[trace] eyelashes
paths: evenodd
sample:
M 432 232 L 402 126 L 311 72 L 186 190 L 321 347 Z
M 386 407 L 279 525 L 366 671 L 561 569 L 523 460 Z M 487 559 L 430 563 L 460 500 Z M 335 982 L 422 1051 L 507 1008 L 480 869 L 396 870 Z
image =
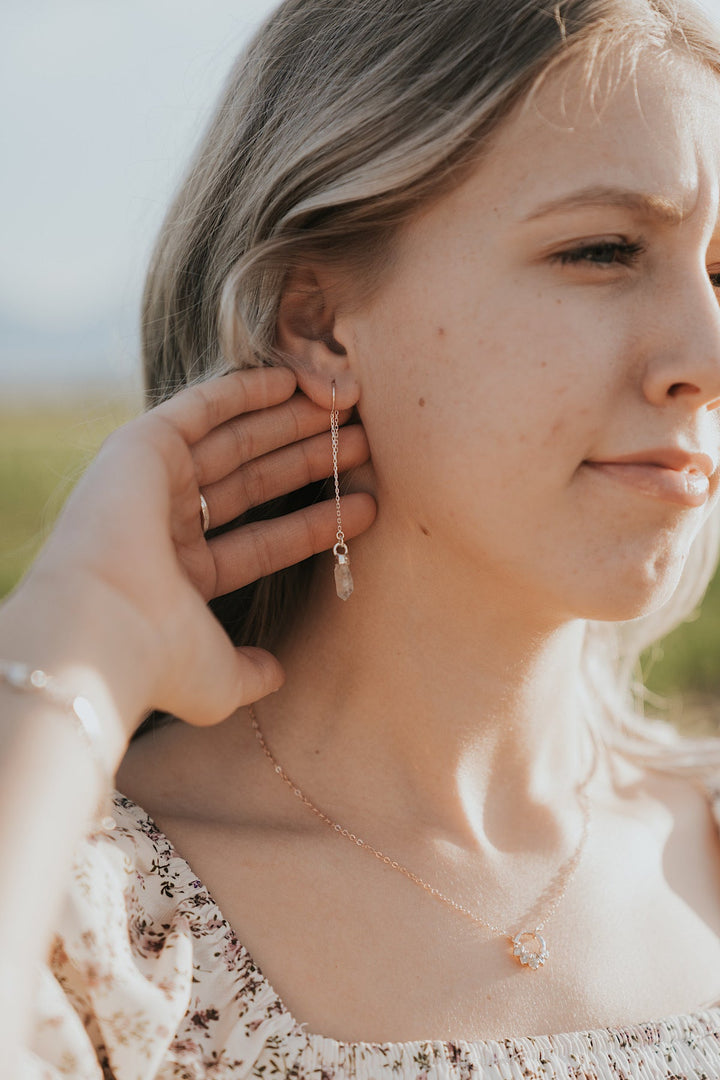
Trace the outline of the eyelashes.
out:
M 629 266 L 634 264 L 645 251 L 645 247 L 641 242 L 617 241 L 603 241 L 580 245 L 572 249 L 557 253 L 551 257 L 552 261 L 558 262 L 562 265 L 576 265 L 586 263 L 603 266 L 620 265 Z
M 579 266 L 586 265 L 602 267 L 623 266 L 632 268 L 646 251 L 645 245 L 640 241 L 602 241 L 582 244 L 574 248 L 552 255 L 550 260 L 564 266 Z M 720 289 L 720 271 L 708 271 L 708 276 L 714 288 Z

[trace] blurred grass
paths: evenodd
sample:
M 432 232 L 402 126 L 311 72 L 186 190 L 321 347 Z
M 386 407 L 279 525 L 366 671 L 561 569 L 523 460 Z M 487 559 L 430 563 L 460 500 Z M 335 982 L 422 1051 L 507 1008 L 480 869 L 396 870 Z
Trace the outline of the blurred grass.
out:
M 711 581 L 700 608 L 692 617 L 646 651 L 641 658 L 643 680 L 652 693 L 667 699 L 667 708 L 661 708 L 660 713 L 676 724 L 687 735 L 720 735 L 720 570 Z
M 0 402 L 0 598 L 7 595 L 21 577 L 48 536 L 68 494 L 110 431 L 142 411 L 141 395 L 138 391 L 64 399 L 54 403 Z M 691 733 L 718 733 L 720 723 L 720 573 L 711 584 L 698 617 L 684 624 L 642 656 L 642 668 L 646 683 L 653 694 L 668 698 L 667 717 Z
M 23 400 L 0 402 L 0 597 L 7 595 L 19 580 L 44 543 L 68 495 L 108 434 L 143 409 L 139 392 L 67 398 L 37 403 Z

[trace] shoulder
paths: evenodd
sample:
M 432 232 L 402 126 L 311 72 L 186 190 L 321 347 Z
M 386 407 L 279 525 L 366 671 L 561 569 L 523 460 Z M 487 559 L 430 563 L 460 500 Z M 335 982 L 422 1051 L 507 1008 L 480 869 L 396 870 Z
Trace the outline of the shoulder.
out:
M 236 831 L 288 827 L 296 831 L 298 818 L 296 808 L 288 805 L 282 785 L 278 786 L 273 771 L 267 768 L 250 723 L 239 711 L 220 723 L 207 727 L 198 727 L 179 721 L 149 732 L 131 743 L 116 773 L 116 788 L 144 809 L 162 828 L 166 825 L 171 836 L 183 837 L 185 827 L 230 828 Z
M 674 896 L 683 901 L 684 911 L 694 911 L 703 924 L 720 937 L 720 774 L 687 773 L 652 770 L 644 770 L 636 788 L 631 785 L 625 792 L 627 803 L 624 820 L 640 823 L 648 830 L 648 843 L 656 846 L 659 868 Z

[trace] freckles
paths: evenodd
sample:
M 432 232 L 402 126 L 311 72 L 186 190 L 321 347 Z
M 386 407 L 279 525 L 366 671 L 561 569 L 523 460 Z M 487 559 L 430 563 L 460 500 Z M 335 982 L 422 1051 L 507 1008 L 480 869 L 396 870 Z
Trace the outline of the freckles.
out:
M 437 350 L 434 355 L 438 361 L 444 364 L 450 364 L 453 358 L 451 350 L 444 348 L 446 336 L 446 328 L 440 324 L 435 331 L 435 338 L 438 343 Z
M 563 418 L 557 418 L 548 433 L 543 440 L 542 445 L 546 446 L 553 443 L 557 435 L 560 433 L 564 426 Z
M 421 397 L 418 402 L 418 404 L 420 407 L 424 407 L 425 405 L 425 399 L 422 397 Z

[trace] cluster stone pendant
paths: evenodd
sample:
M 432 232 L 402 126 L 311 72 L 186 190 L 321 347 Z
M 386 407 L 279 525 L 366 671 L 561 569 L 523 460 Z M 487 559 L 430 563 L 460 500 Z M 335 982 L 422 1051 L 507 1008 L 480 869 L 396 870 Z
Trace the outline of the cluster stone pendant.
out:
M 535 971 L 549 959 L 549 954 L 544 937 L 536 930 L 522 931 L 512 938 L 513 954 L 518 960 L 520 964 L 528 966 Z
M 333 548 L 333 553 L 335 557 L 334 577 L 336 590 L 338 597 L 342 600 L 347 600 L 353 592 L 354 585 L 349 563 L 347 547 L 344 543 L 336 543 Z

